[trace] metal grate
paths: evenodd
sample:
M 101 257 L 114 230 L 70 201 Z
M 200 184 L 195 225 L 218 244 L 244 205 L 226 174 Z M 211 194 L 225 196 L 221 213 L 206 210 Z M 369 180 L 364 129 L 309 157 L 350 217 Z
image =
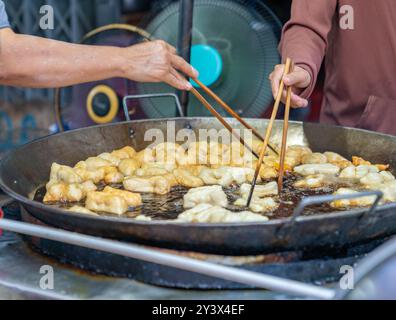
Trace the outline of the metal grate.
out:
M 97 27 L 111 23 L 119 22 L 121 14 L 121 0 L 4 0 L 6 8 L 12 28 L 15 32 L 33 35 L 65 41 L 70 42 L 79 42 L 84 34 Z M 43 100 L 49 100 L 53 98 L 53 90 L 33 89 L 21 89 L 17 88 L 0 86 L 0 99 L 12 103 L 19 103 L 38 99 Z M 54 8 L 55 30 L 42 30 L 39 25 L 41 16 L 39 11 L 42 5 L 50 5 Z

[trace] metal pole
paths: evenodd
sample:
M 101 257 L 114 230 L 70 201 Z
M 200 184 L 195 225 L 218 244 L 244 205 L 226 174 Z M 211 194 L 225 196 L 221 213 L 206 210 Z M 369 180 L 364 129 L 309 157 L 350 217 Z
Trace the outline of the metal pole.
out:
M 191 58 L 192 34 L 193 22 L 194 0 L 180 0 L 180 4 L 179 13 L 180 14 L 179 21 L 178 51 L 181 56 L 190 64 Z M 185 91 L 180 91 L 178 94 L 185 115 L 188 116 L 189 92 Z
M 239 269 L 179 256 L 132 244 L 128 244 L 117 241 L 104 239 L 71 232 L 53 228 L 38 226 L 31 224 L 4 219 L 0 220 L 0 228 L 5 230 L 35 237 L 43 238 L 65 243 L 111 253 L 145 261 L 205 275 L 234 282 L 245 284 L 258 288 L 262 288 L 291 295 L 295 295 L 319 299 L 332 299 L 335 295 L 335 291 L 328 289 L 291 280 L 284 279 L 277 277 Z

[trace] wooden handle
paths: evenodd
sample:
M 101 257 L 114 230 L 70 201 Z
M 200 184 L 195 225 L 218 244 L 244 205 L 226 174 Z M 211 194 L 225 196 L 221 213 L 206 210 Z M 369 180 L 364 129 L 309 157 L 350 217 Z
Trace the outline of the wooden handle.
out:
M 241 117 L 227 104 L 209 88 L 200 81 L 197 79 L 193 79 L 200 87 L 203 91 L 211 97 L 225 110 L 245 127 L 250 130 L 251 130 L 254 135 L 263 142 L 264 141 L 263 137 L 259 134 L 259 132 L 251 126 Z M 277 155 L 279 155 L 279 153 L 276 149 L 276 148 L 270 145 L 269 144 L 269 148 Z
M 281 149 L 280 158 L 280 164 L 278 182 L 278 186 L 279 192 L 280 194 L 283 188 L 284 171 L 285 165 L 285 159 L 287 147 L 287 141 L 289 122 L 291 103 L 292 88 L 290 85 L 287 89 L 286 103 L 285 108 L 285 109 L 283 132 Z M 289 73 L 293 72 L 294 66 L 293 62 L 292 61 L 290 67 L 290 71 Z
M 283 77 L 288 74 L 291 66 L 291 59 L 287 58 L 285 66 L 284 73 L 280 82 L 279 90 L 276 98 L 272 113 L 269 124 L 267 128 L 263 146 L 261 150 L 253 181 L 251 190 L 248 199 L 247 206 L 249 207 L 252 199 L 255 187 L 257 183 L 258 178 L 261 168 L 265 154 L 272 131 L 281 100 L 284 88 L 284 84 Z
M 191 91 L 198 100 L 210 111 L 212 115 L 216 117 L 222 124 L 232 135 L 238 139 L 243 146 L 257 158 L 259 158 L 258 154 L 254 152 L 250 146 L 245 142 L 243 138 L 236 133 L 236 132 L 231 126 L 210 104 L 194 87 Z

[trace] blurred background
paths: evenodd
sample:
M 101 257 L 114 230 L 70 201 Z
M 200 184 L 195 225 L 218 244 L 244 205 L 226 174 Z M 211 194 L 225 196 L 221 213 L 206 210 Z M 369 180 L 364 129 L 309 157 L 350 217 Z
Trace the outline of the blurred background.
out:
M 268 117 L 273 101 L 269 84 L 267 79 L 275 64 L 279 63 L 280 59 L 277 49 L 282 26 L 289 19 L 291 0 L 194 0 L 191 52 L 191 62 L 200 72 L 201 80 L 244 117 Z M 181 11 L 181 1 L 162 0 L 4 0 L 10 21 L 15 32 L 41 36 L 70 42 L 103 45 L 129 46 L 141 42 L 148 36 L 153 39 L 162 39 L 179 48 L 181 32 L 180 19 L 185 18 L 186 12 Z M 174 92 L 172 88 L 162 84 L 140 84 L 124 79 L 113 79 L 105 81 L 85 84 L 57 90 L 41 90 L 25 88 L 0 87 L 0 152 L 47 134 L 94 125 L 125 120 L 121 99 L 126 95 L 165 93 Z M 179 116 L 175 103 L 167 98 L 155 99 L 143 99 L 132 101 L 128 107 L 132 119 L 171 117 Z M 310 107 L 306 110 L 295 111 L 292 116 L 294 120 L 317 121 L 321 106 L 321 79 L 311 99 Z M 43 30 L 39 27 L 40 7 L 49 4 L 54 10 L 54 30 Z M 188 101 L 183 101 L 187 116 L 208 116 L 207 111 L 191 96 Z

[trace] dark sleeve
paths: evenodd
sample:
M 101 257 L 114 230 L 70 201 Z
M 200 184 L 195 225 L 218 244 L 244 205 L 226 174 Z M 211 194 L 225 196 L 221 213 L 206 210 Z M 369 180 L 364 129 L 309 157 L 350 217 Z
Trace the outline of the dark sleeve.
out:
M 292 5 L 291 18 L 286 24 L 283 29 L 281 42 L 279 48 L 284 62 L 287 57 L 292 58 L 295 64 L 307 70 L 311 75 L 312 81 L 310 85 L 302 94 L 303 98 L 307 98 L 311 95 L 316 83 L 318 74 L 327 48 L 328 35 L 332 27 L 333 21 L 337 6 L 338 0 L 293 0 Z
M 7 14 L 5 10 L 5 6 L 3 1 L 0 0 L 0 29 L 10 27 L 10 26 Z

